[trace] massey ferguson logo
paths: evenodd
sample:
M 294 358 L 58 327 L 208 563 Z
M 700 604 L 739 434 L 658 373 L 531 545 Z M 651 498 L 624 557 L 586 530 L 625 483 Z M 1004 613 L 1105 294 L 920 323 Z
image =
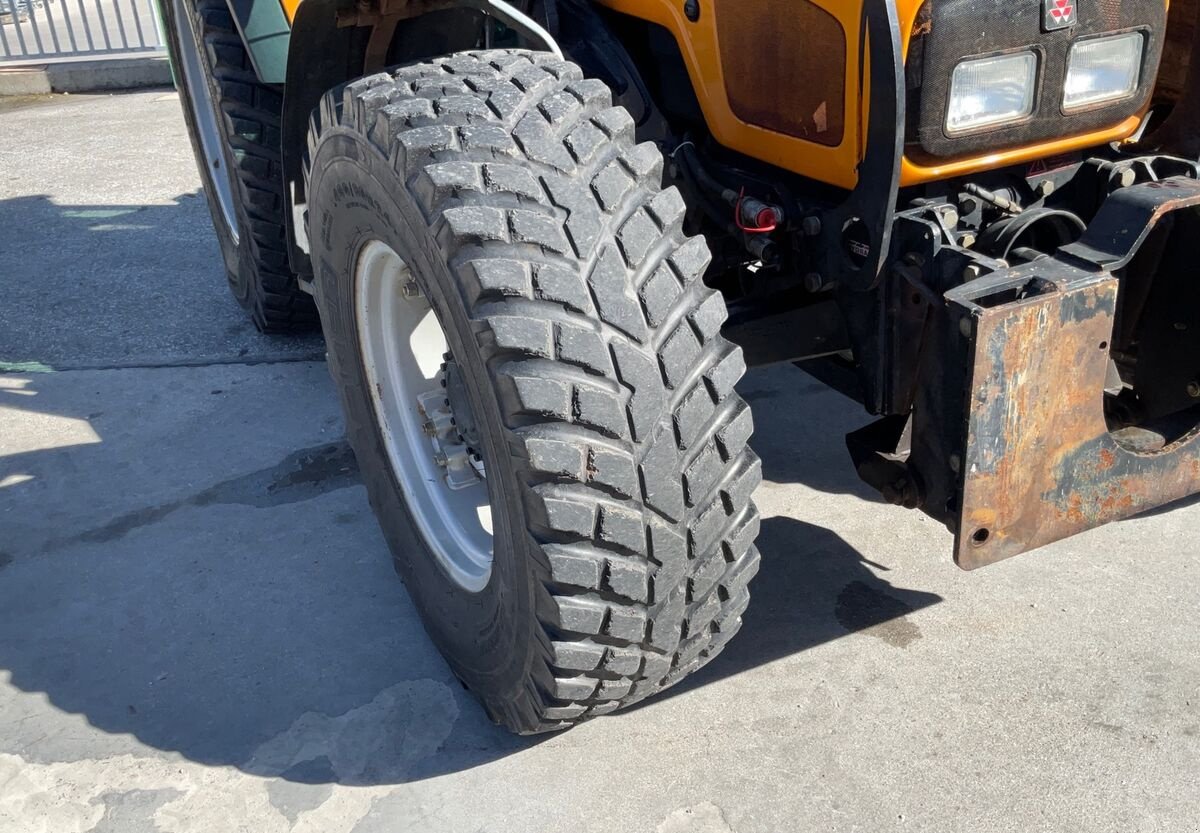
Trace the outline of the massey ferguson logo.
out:
M 1078 0 L 1043 0 L 1044 18 L 1044 31 L 1052 31 L 1064 29 L 1074 26 L 1077 22 L 1077 12 L 1076 8 Z

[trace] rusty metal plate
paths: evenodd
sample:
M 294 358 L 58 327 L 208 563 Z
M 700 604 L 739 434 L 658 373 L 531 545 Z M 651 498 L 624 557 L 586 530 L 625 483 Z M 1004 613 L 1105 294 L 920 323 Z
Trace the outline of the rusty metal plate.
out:
M 1118 280 L 1104 271 L 1082 280 L 1058 281 L 1037 263 L 1010 271 L 1008 288 L 991 287 L 989 296 L 952 298 L 964 335 L 973 335 L 974 355 L 970 370 L 966 444 L 962 459 L 963 486 L 956 533 L 955 556 L 957 564 L 970 570 L 1033 549 L 1110 521 L 1121 519 L 1200 491 L 1200 429 L 1159 451 L 1145 454 L 1121 445 L 1108 430 L 1103 408 L 1103 394 L 1117 301 Z

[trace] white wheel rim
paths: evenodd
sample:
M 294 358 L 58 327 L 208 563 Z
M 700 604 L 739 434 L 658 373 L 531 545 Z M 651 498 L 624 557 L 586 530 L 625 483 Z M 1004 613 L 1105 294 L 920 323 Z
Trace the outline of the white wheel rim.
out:
M 173 13 L 180 29 L 178 36 L 181 54 L 181 72 L 188 95 L 205 164 L 210 174 L 210 180 L 225 224 L 236 245 L 239 233 L 234 204 L 233 185 L 223 151 L 222 139 L 217 120 L 220 116 L 211 93 L 201 58 L 191 10 L 185 0 L 172 0 Z
M 442 365 L 448 346 L 445 334 L 427 299 L 417 291 L 409 268 L 394 250 L 381 241 L 371 241 L 360 252 L 355 269 L 356 329 L 369 391 L 391 467 L 424 540 L 448 576 L 465 591 L 479 592 L 489 581 L 493 557 L 491 508 L 480 462 L 464 470 L 465 447 L 449 439 L 450 410 L 439 411 L 446 394 L 440 382 Z

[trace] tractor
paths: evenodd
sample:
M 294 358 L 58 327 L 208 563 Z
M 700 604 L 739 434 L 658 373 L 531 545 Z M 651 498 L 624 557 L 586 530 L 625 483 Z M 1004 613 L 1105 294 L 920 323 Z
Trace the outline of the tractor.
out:
M 844 438 L 855 471 L 888 502 L 923 511 L 952 531 L 954 562 L 971 570 L 1200 492 L 1200 175 L 1199 0 L 237 0 L 160 0 L 176 80 L 231 290 L 263 332 L 321 331 L 368 497 L 427 633 L 494 721 L 522 735 L 560 729 L 646 699 L 707 664 L 738 631 L 759 562 L 751 411 L 736 389 L 746 367 L 788 362 L 860 403 L 874 420 Z

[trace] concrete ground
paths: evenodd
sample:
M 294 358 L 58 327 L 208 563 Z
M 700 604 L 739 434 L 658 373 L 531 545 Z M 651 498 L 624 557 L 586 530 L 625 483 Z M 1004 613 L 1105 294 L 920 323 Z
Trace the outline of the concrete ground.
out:
M 949 562 L 950 535 L 922 515 L 883 505 L 855 480 L 840 436 L 865 421 L 859 410 L 790 367 L 751 372 L 742 389 L 757 408 L 757 449 L 764 459 L 762 567 L 743 632 L 725 654 L 685 685 L 645 706 L 542 739 L 516 739 L 491 726 L 430 645 L 392 568 L 343 440 L 338 409 L 316 339 L 274 340 L 255 335 L 228 294 L 173 93 L 155 92 L 106 97 L 69 96 L 0 105 L 0 357 L 9 372 L 0 374 L 0 832 L 15 833 L 207 831 L 414 831 L 744 833 L 789 831 L 1088 831 L 1185 833 L 1200 830 L 1200 503 L 1118 524 L 969 575 Z

